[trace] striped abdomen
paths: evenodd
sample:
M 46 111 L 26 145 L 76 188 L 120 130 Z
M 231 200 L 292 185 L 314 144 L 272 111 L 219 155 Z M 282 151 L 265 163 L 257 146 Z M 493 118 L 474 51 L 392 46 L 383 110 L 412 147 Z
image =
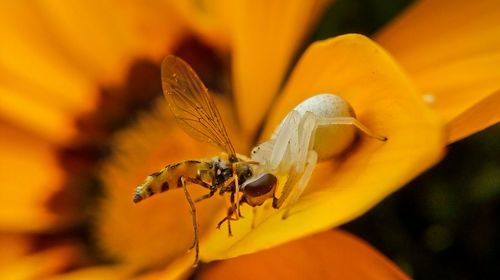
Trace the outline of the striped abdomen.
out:
M 141 185 L 137 186 L 134 193 L 133 202 L 137 203 L 155 194 L 167 191 L 168 190 L 174 188 L 182 187 L 180 180 L 181 176 L 195 178 L 200 177 L 200 172 L 206 174 L 207 174 L 210 169 L 209 163 L 200 161 L 188 160 L 178 163 L 169 165 L 159 171 L 149 175 Z

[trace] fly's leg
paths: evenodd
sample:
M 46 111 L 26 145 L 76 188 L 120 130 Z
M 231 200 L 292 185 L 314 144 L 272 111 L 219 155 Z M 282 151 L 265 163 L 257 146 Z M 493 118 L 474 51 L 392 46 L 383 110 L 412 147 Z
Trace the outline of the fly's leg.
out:
M 233 198 L 234 202 L 236 211 L 235 212 L 236 220 L 238 220 L 241 215 L 239 204 L 239 183 L 238 176 L 236 173 L 235 165 L 233 165 L 233 178 L 235 183 L 234 200 Z M 229 220 L 228 223 L 229 225 Z
M 197 178 L 188 177 L 184 177 L 185 181 L 191 183 L 199 185 L 205 188 L 207 188 L 211 191 L 209 193 L 195 199 L 194 202 L 196 203 L 203 200 L 207 199 L 211 197 L 215 194 L 216 190 L 213 186 Z
M 246 161 L 244 162 L 236 162 L 232 164 L 232 169 L 233 175 L 231 181 L 234 181 L 235 185 L 234 198 L 234 200 L 236 204 L 236 210 L 238 210 L 234 213 L 236 214 L 236 219 L 243 218 L 241 214 L 240 205 L 240 201 L 242 200 L 239 195 L 240 189 L 239 184 L 239 180 L 237 170 L 237 165 L 240 164 L 251 164 L 258 165 L 259 163 L 260 162 L 252 161 Z
M 388 138 L 374 133 L 372 132 L 365 126 L 355 118 L 353 117 L 336 117 L 332 118 L 322 118 L 318 119 L 318 125 L 352 125 L 368 136 L 384 142 L 388 140 Z
M 238 219 L 232 217 L 236 209 L 236 208 L 235 204 L 233 204 L 228 208 L 226 217 L 223 218 L 217 225 L 217 229 L 220 229 L 221 225 L 225 222 L 227 221 L 228 229 L 228 236 L 232 236 L 232 232 L 231 228 L 230 221 L 234 221 Z
M 195 199 L 194 202 L 197 203 L 200 201 L 207 199 L 213 196 L 214 195 L 216 190 L 214 189 L 215 190 L 211 190 L 208 194 L 202 195 L 202 196 Z
M 196 209 L 195 204 L 191 197 L 191 196 L 188 191 L 186 185 L 186 180 L 184 176 L 181 176 L 179 181 L 183 187 L 184 193 L 189 204 L 191 211 L 192 219 L 194 234 L 193 244 L 190 246 L 190 250 L 194 248 L 195 250 L 195 259 L 193 265 L 193 266 L 197 266 L 197 265 L 199 261 L 199 246 L 198 227 L 196 213 Z
M 217 224 L 217 229 L 220 229 L 220 227 L 226 220 L 228 223 L 228 236 L 232 236 L 230 224 L 231 219 L 232 220 L 238 220 L 238 216 L 236 212 L 236 218 L 233 218 L 232 215 L 235 214 L 236 208 L 237 210 L 237 205 L 235 201 L 235 195 L 236 191 L 232 191 L 232 188 L 229 186 L 234 182 L 236 186 L 237 179 L 238 181 L 237 175 L 236 175 L 225 181 L 223 186 L 221 188 L 221 192 L 222 190 L 227 191 L 231 191 L 230 200 L 230 207 L 229 207 L 227 216 L 221 221 Z

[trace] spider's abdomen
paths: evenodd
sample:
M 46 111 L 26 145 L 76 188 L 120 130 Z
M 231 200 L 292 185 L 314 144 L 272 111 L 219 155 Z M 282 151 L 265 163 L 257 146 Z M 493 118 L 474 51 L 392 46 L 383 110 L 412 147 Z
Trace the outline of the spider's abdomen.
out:
M 352 143 L 356 134 L 356 128 L 351 125 L 319 125 L 316 131 L 314 141 L 313 148 L 318 154 L 318 158 L 319 160 L 331 158 L 338 155 L 347 149 Z M 298 105 L 294 109 L 302 115 L 308 111 L 313 113 L 318 118 L 352 117 L 356 117 L 354 111 L 348 102 L 340 96 L 325 93 L 325 94 L 316 95 L 307 99 Z

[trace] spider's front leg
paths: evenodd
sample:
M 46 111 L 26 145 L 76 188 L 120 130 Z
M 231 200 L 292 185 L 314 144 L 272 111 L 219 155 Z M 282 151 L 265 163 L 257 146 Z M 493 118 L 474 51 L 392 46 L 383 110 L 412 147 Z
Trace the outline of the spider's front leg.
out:
M 286 200 L 289 208 L 296 202 L 307 186 L 317 161 L 317 153 L 312 148 L 314 141 L 315 132 L 317 127 L 317 121 L 315 115 L 311 112 L 306 112 L 302 115 L 293 109 L 289 114 L 277 132 L 275 145 L 271 155 L 271 160 L 274 160 L 276 166 L 280 166 L 277 172 L 284 172 L 288 175 L 279 198 L 273 198 L 273 208 L 280 208 Z M 288 214 L 288 210 L 284 213 L 284 219 Z
M 371 131 L 359 121 L 356 118 L 352 117 L 335 117 L 327 118 L 329 117 L 318 118 L 318 125 L 326 126 L 333 125 L 351 125 L 353 126 L 362 132 L 369 137 L 374 138 L 380 141 L 387 141 L 388 139 L 387 137 L 377 134 Z

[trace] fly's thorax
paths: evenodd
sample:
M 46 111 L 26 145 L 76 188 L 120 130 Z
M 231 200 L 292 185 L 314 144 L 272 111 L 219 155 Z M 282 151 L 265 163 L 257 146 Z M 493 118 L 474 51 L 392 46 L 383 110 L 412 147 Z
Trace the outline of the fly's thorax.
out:
M 249 163 L 250 160 L 246 157 L 239 155 L 236 156 L 236 161 L 231 161 L 226 155 L 225 153 L 220 156 L 215 157 L 210 160 L 211 168 L 212 166 L 213 180 L 212 185 L 216 187 L 220 187 L 233 177 L 235 171 L 238 178 L 239 185 L 242 185 L 248 178 L 252 177 L 254 173 L 252 167 L 253 163 Z
M 356 134 L 356 128 L 351 125 L 318 125 L 314 138 L 313 148 L 318 154 L 319 160 L 335 157 L 343 152 L 352 144 Z M 339 96 L 332 94 L 326 93 L 317 95 L 305 100 L 293 109 L 299 112 L 302 116 L 307 112 L 312 112 L 317 119 L 324 118 L 349 117 L 356 117 L 354 110 L 346 100 Z
M 212 185 L 216 187 L 220 187 L 220 186 L 224 185 L 225 182 L 233 176 L 233 173 L 231 163 L 225 154 L 221 154 L 223 155 L 212 158 L 210 162 L 212 169 L 213 176 Z

